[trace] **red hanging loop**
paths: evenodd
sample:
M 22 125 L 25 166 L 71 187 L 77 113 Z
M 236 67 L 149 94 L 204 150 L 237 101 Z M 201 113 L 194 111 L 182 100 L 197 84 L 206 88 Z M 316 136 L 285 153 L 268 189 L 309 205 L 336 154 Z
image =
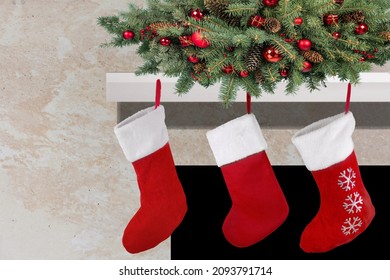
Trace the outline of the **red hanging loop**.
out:
M 251 96 L 248 92 L 246 96 L 246 97 L 247 113 L 250 114 L 251 114 Z
M 350 108 L 351 92 L 351 83 L 348 83 L 348 86 L 347 95 L 345 109 L 345 114 L 347 114 L 348 113 Z
M 161 83 L 160 79 L 157 79 L 156 83 L 156 87 L 155 102 L 155 108 L 156 110 L 159 105 L 160 107 L 161 95 Z

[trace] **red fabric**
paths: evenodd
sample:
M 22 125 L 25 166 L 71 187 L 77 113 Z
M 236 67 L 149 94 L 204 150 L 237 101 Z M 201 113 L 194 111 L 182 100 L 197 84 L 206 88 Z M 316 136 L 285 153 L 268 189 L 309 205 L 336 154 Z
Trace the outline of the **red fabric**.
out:
M 160 107 L 161 99 L 161 89 L 162 87 L 160 78 L 159 80 L 158 78 L 156 82 L 156 86 L 155 103 L 155 110 L 159 105 Z
M 306 252 L 316 253 L 329 251 L 341 245 L 348 243 L 364 232 L 371 222 L 375 215 L 375 210 L 368 193 L 366 190 L 361 177 L 355 153 L 353 153 L 341 162 L 322 170 L 312 172 L 320 193 L 320 207 L 318 213 L 314 218 L 306 227 L 301 236 L 300 247 Z M 351 228 L 349 224 L 355 225 Z
M 181 222 L 184 217 L 187 210 L 186 198 L 180 182 L 177 175 L 169 144 L 167 143 L 165 146 L 153 153 L 143 158 L 133 162 L 133 164 L 137 177 L 138 184 L 140 189 L 140 208 L 132 218 L 128 224 L 124 232 L 122 241 L 125 248 L 129 253 L 138 253 L 154 247 L 169 237 Z
M 237 247 L 245 247 L 250 246 L 262 240 L 274 231 L 284 222 L 288 215 L 289 209 L 283 193 L 276 178 L 271 165 L 265 151 L 263 151 L 233 163 L 221 167 L 222 172 L 230 195 L 232 200 L 232 206 L 223 224 L 223 233 L 227 240 L 233 245 Z
M 248 92 L 246 96 L 246 97 L 247 113 L 250 114 L 251 112 L 251 96 Z
M 352 91 L 351 87 L 351 83 L 348 83 L 347 95 L 346 99 L 345 112 L 346 115 L 349 112 L 350 108 L 351 92 Z

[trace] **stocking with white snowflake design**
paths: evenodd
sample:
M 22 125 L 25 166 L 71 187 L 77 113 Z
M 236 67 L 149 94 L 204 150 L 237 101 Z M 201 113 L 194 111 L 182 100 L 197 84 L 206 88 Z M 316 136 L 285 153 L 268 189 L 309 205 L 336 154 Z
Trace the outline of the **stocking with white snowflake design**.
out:
M 318 213 L 306 227 L 301 236 L 300 247 L 306 252 L 316 253 L 329 251 L 341 245 L 348 243 L 364 232 L 371 222 L 375 215 L 375 210 L 361 177 L 352 139 L 352 135 L 355 128 L 355 120 L 351 111 L 320 120 L 304 128 L 295 134 L 292 141 L 297 148 L 306 166 L 312 173 L 320 192 L 320 205 Z

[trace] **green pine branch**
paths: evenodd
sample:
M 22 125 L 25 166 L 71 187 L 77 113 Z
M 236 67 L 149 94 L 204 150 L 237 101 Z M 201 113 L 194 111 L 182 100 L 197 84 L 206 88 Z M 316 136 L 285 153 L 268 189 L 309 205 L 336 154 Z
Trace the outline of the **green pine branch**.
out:
M 221 102 L 228 108 L 235 99 L 239 87 L 259 98 L 263 92 L 272 93 L 280 82 L 286 83 L 286 94 L 295 94 L 303 84 L 313 91 L 324 85 L 327 77 L 335 76 L 344 81 L 359 83 L 359 73 L 371 70 L 372 65 L 383 65 L 390 60 L 390 43 L 387 35 L 390 30 L 390 0 L 345 0 L 340 5 L 331 0 L 280 0 L 276 7 L 267 7 L 259 0 L 211 0 L 206 2 L 202 0 L 147 0 L 147 8 L 142 8 L 134 4 L 129 4 L 128 9 L 115 15 L 98 17 L 97 22 L 111 36 L 110 40 L 101 44 L 102 47 L 110 47 L 125 48 L 131 45 L 138 45 L 137 54 L 144 60 L 144 64 L 137 69 L 136 75 L 163 73 L 171 77 L 179 77 L 176 87 L 177 95 L 188 93 L 196 82 L 205 87 L 221 82 L 220 95 Z M 195 43 L 183 46 L 181 39 L 199 31 L 211 45 L 206 48 L 197 47 Z M 267 47 L 276 48 L 284 57 L 278 62 L 268 61 L 261 53 Z M 308 39 L 312 42 L 312 51 L 317 54 L 317 58 L 308 56 L 299 47 L 298 41 L 303 38 Z M 278 20 L 253 26 L 249 24 L 249 19 L 255 15 Z M 355 31 L 358 21 L 363 21 L 368 27 L 368 33 L 358 35 Z M 199 20 L 191 17 L 190 12 L 198 8 L 205 16 Z M 325 20 L 328 14 L 338 15 L 338 23 L 328 24 Z M 306 73 L 301 70 L 306 59 L 312 60 L 312 69 Z M 134 31 L 134 38 L 129 40 L 122 37 L 125 30 Z M 159 41 L 166 37 L 171 43 L 163 46 Z M 187 59 L 191 56 L 198 58 L 199 62 L 191 62 Z M 231 73 L 225 73 L 227 65 L 235 70 Z M 359 11 L 365 18 L 353 19 Z M 247 75 L 241 75 L 247 66 L 251 69 Z M 303 21 L 301 25 L 296 25 L 295 20 L 299 17 Z M 286 77 L 282 77 L 281 70 L 289 72 Z M 249 53 L 255 53 L 255 57 L 246 58 Z M 340 37 L 335 38 L 336 31 Z M 280 28 L 274 29 L 280 23 Z
M 235 99 L 238 89 L 238 85 L 239 87 L 238 80 L 237 82 L 238 77 L 234 75 L 227 75 L 222 78 L 221 86 L 220 91 L 220 95 L 219 97 L 223 104 L 225 108 L 227 108 L 231 105 L 231 101 Z

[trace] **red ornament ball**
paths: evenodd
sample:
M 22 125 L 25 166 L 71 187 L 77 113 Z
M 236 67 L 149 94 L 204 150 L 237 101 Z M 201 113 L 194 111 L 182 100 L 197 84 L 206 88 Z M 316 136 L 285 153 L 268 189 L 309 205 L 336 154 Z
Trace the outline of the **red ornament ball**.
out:
M 339 32 L 333 32 L 332 34 L 333 38 L 337 40 L 337 39 L 341 38 L 341 33 Z
M 259 15 L 254 15 L 252 16 L 251 16 L 248 22 L 248 25 L 251 26 L 258 28 L 261 28 L 263 25 L 265 21 L 265 18 Z
M 134 32 L 130 30 L 127 30 L 123 32 L 122 35 L 125 40 L 132 40 L 134 38 L 135 34 Z
M 249 73 L 247 70 L 244 70 L 240 71 L 239 75 L 244 78 L 247 77 L 248 77 Z
M 159 40 L 159 41 L 162 46 L 170 46 L 171 42 L 171 39 L 167 38 L 168 37 L 164 37 Z
M 298 17 L 294 19 L 294 24 L 297 25 L 301 25 L 303 23 L 303 19 L 300 17 Z
M 195 31 L 191 36 L 192 41 L 194 45 L 200 48 L 206 48 L 210 46 L 210 42 L 209 42 L 204 34 L 199 31 Z
M 334 0 L 334 3 L 341 5 L 343 4 L 344 0 Z
M 302 70 L 301 71 L 305 73 L 308 72 L 310 72 L 312 69 L 312 64 L 310 62 L 306 61 L 304 61 Z
M 194 64 L 199 62 L 200 59 L 195 55 L 192 55 L 188 57 L 187 60 L 192 63 L 194 63 Z
M 268 62 L 275 63 L 283 59 L 283 56 L 275 47 L 271 46 L 264 49 L 262 55 L 263 53 L 264 60 L 265 58 Z
M 280 71 L 280 75 L 285 78 L 288 77 L 288 70 L 287 69 L 283 69 Z
M 279 0 L 264 0 L 262 1 L 265 6 L 270 7 L 274 7 L 278 5 Z
M 358 61 L 363 62 L 367 59 L 365 57 L 360 57 L 362 58 Z
M 339 16 L 335 14 L 326 14 L 328 15 L 324 15 L 323 18 L 324 24 L 329 25 L 337 25 L 339 21 Z
M 203 19 L 204 16 L 203 12 L 199 9 L 193 9 L 189 12 L 189 16 L 196 20 L 198 20 L 198 21 Z
M 228 65 L 226 66 L 221 70 L 226 74 L 232 74 L 234 71 L 234 69 L 232 65 Z
M 364 23 L 360 23 L 356 26 L 355 30 L 355 34 L 360 35 L 362 35 L 368 32 L 368 25 Z
M 298 40 L 297 44 L 299 49 L 303 51 L 307 51 L 311 49 L 312 45 L 312 42 L 308 39 L 302 39 Z

